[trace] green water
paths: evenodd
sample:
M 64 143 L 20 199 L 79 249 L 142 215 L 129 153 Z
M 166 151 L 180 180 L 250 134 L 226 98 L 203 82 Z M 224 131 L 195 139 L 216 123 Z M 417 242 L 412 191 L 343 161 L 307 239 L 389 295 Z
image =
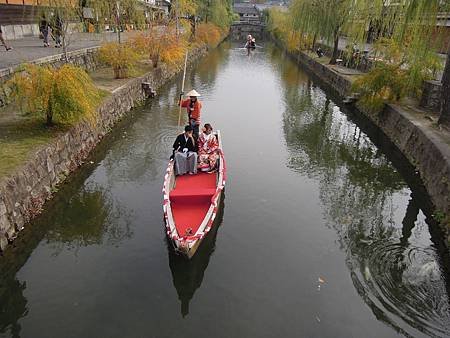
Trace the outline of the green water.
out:
M 20 237 L 0 261 L 0 337 L 364 337 L 431 336 L 450 336 L 449 292 L 450 260 L 436 226 L 430 219 L 429 200 L 420 185 L 418 177 L 395 149 L 373 126 L 346 107 L 324 87 L 268 42 L 249 57 L 239 44 L 225 43 L 200 62 L 187 76 L 187 89 L 194 87 L 203 94 L 203 120 L 221 130 L 228 167 L 228 179 L 220 216 L 212 233 L 207 237 L 192 261 L 188 262 L 175 254 L 166 240 L 163 221 L 161 188 L 172 142 L 178 131 L 176 98 L 180 90 L 180 78 L 162 88 L 154 100 L 131 114 L 102 143 L 87 162 L 46 206 L 45 212 L 22 232 Z

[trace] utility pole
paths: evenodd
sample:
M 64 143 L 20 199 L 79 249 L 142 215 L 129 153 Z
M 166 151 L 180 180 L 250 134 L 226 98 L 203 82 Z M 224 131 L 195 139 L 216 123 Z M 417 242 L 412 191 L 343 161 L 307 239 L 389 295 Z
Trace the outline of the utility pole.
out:
M 120 29 L 121 31 L 120 22 L 120 5 L 119 1 L 116 1 L 116 21 L 117 25 L 118 39 L 119 45 L 121 42 L 121 34 Z
M 179 33 L 179 19 L 178 15 L 179 9 L 179 0 L 176 0 L 175 12 L 176 22 L 176 35 L 178 39 Z

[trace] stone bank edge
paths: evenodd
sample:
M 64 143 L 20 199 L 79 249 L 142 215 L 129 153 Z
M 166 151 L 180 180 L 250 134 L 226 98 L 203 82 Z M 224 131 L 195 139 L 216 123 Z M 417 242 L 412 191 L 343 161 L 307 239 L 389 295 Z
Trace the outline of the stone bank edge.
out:
M 140 77 L 132 79 L 122 86 L 114 90 L 111 95 L 106 98 L 98 109 L 98 121 L 94 124 L 84 121 L 75 125 L 67 132 L 59 136 L 43 148 L 34 153 L 26 163 L 11 175 L 0 180 L 0 250 L 3 251 L 17 236 L 27 223 L 41 212 L 46 201 L 51 198 L 56 187 L 64 181 L 70 173 L 77 169 L 101 140 L 122 117 L 133 108 L 146 99 L 142 86 L 142 82 L 148 82 L 154 90 L 159 88 L 180 72 L 177 70 L 173 70 L 163 64 L 150 72 Z M 78 53 L 73 56 L 75 60 L 88 63 L 85 68 L 92 68 L 93 56 L 96 50 L 92 48 L 85 53 Z M 189 65 L 191 65 L 202 56 L 206 55 L 208 50 L 206 45 L 190 51 Z M 59 58 L 50 61 L 53 65 L 60 62 Z
M 431 126 L 427 126 L 419 119 L 398 105 L 394 104 L 386 104 L 383 110 L 379 113 L 372 113 L 359 109 L 358 111 L 368 117 L 390 140 L 419 172 L 423 183 L 437 212 L 442 213 L 446 218 L 447 224 L 441 223 L 446 239 L 446 244 L 450 247 L 450 145 L 437 135 Z M 342 75 L 334 71 L 329 67 L 318 62 L 304 52 L 292 53 L 285 51 L 292 57 L 327 84 L 343 98 L 351 93 L 351 82 Z M 277 45 L 285 50 L 280 41 L 274 40 Z

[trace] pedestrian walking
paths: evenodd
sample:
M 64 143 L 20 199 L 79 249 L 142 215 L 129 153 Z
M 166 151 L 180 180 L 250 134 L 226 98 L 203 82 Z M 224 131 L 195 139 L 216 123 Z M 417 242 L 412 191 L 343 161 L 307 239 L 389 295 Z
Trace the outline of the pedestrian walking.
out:
M 48 37 L 49 35 L 49 24 L 47 20 L 45 15 L 43 14 L 40 21 L 39 26 L 40 31 L 43 37 L 44 43 L 44 47 L 49 47 Z
M 5 41 L 3 37 L 1 26 L 0 27 L 0 41 L 5 48 L 7 52 L 8 51 L 12 50 L 12 47 L 8 46 Z
M 60 48 L 62 46 L 61 39 L 63 31 L 63 22 L 59 14 L 56 14 L 56 15 L 52 29 L 53 34 L 55 39 L 55 46 L 56 48 Z

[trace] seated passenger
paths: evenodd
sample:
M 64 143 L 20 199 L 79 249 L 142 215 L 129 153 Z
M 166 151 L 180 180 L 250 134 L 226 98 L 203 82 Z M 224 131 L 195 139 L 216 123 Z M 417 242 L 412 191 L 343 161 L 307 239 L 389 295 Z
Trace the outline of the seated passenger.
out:
M 199 150 L 198 148 L 199 162 L 199 168 L 203 171 L 211 171 L 215 170 L 218 157 L 219 157 L 217 151 L 219 147 L 218 141 L 215 135 L 212 133 L 213 129 L 210 124 L 205 124 L 202 132 L 199 137 L 198 142 Z
M 196 143 L 193 137 L 193 128 L 189 125 L 185 127 L 185 132 L 179 135 L 176 139 L 173 145 L 175 162 L 175 171 L 176 175 L 183 175 L 187 173 L 192 174 L 197 174 L 197 162 Z

